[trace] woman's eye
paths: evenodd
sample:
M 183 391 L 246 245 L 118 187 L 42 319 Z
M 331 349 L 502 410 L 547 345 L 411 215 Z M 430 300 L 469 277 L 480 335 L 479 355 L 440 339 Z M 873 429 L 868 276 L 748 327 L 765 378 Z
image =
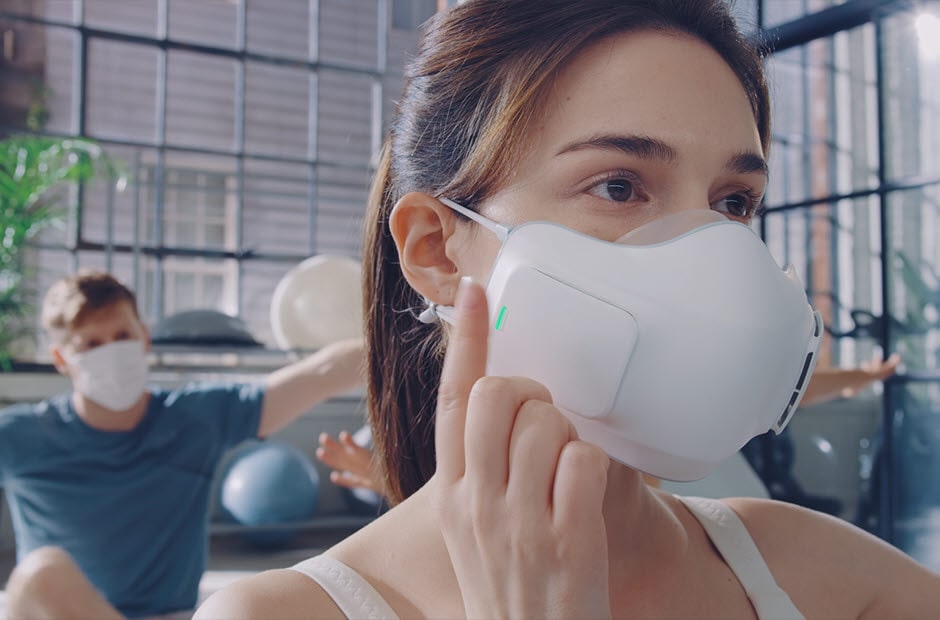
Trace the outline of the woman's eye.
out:
M 745 193 L 734 193 L 718 201 L 712 205 L 712 209 L 726 214 L 732 217 L 743 218 L 748 218 L 752 216 L 757 202 L 753 197 Z
M 627 202 L 636 197 L 636 192 L 633 181 L 623 178 L 614 178 L 602 182 L 595 185 L 591 188 L 590 193 L 603 199 L 618 202 Z

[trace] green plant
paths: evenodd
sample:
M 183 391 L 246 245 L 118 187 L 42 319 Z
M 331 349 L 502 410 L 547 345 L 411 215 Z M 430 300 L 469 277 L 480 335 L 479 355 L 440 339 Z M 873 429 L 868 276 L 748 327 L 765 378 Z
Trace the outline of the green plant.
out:
M 23 254 L 28 242 L 48 225 L 66 220 L 67 210 L 62 204 L 62 192 L 56 191 L 70 184 L 81 183 L 103 174 L 112 179 L 118 179 L 116 166 L 97 143 L 86 139 L 45 137 L 33 135 L 19 135 L 0 140 L 0 369 L 9 369 L 14 356 L 13 347 L 19 339 L 31 333 L 35 327 Z

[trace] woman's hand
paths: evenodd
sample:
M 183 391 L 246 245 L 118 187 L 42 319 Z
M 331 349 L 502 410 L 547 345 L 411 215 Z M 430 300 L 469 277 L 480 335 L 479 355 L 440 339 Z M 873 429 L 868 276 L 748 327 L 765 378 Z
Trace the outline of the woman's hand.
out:
M 444 540 L 456 574 L 468 618 L 610 618 L 607 541 L 602 509 L 609 459 L 603 451 L 579 440 L 573 427 L 553 405 L 547 388 L 529 379 L 485 377 L 488 319 L 485 296 L 480 286 L 463 280 L 458 294 L 456 322 L 449 336 L 439 391 L 436 426 L 437 471 L 434 477 L 436 505 Z

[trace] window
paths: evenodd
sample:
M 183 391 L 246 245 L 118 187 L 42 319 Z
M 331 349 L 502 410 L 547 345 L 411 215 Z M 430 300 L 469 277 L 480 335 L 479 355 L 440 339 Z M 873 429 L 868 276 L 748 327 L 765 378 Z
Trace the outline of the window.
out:
M 392 0 L 392 27 L 397 29 L 414 30 L 435 13 L 438 8 L 438 0 Z
M 190 169 L 166 169 L 164 173 L 164 191 L 161 219 L 162 225 L 158 237 L 153 217 L 140 220 L 141 237 L 145 239 L 160 238 L 165 246 L 185 250 L 211 249 L 232 251 L 236 249 L 235 223 L 236 207 L 233 190 L 235 180 L 231 175 Z M 168 256 L 160 264 L 153 262 L 144 264 L 141 279 L 144 284 L 139 295 L 139 302 L 142 308 L 153 308 L 158 302 L 154 298 L 156 269 L 162 269 L 163 285 L 162 312 L 164 316 L 190 309 L 213 309 L 234 315 L 238 313 L 238 265 L 235 259 L 211 259 L 195 256 Z M 140 180 L 148 189 L 148 204 L 154 204 L 154 168 L 148 168 Z
M 119 194 L 97 182 L 74 194 L 68 229 L 47 231 L 35 251 L 35 288 L 40 295 L 55 278 L 81 267 L 107 268 L 136 288 L 145 319 L 154 323 L 169 313 L 195 307 L 215 308 L 241 317 L 258 340 L 272 344 L 267 303 L 272 288 L 291 267 L 315 253 L 360 256 L 361 224 L 375 154 L 383 132 L 384 118 L 398 93 L 404 60 L 417 42 L 416 26 L 436 11 L 437 1 L 347 0 L 290 0 L 189 2 L 182 0 L 119 2 L 112 0 L 9 1 L 0 10 L 0 33 L 15 30 L 18 50 L 29 51 L 29 71 L 43 86 L 44 131 L 60 135 L 79 135 L 98 140 L 111 156 L 121 161 L 130 178 L 127 189 Z M 0 130 L 22 130 L 26 108 L 4 114 L 6 100 L 34 96 L 4 89 L 0 96 Z M 0 65 L 0 84 L 24 83 L 22 66 Z
M 858 466 L 853 479 L 834 482 L 829 488 L 841 495 L 844 517 L 873 532 L 935 570 L 940 568 L 936 553 L 940 532 L 934 517 L 940 510 L 940 496 L 933 479 L 940 468 L 940 281 L 940 126 L 940 63 L 931 51 L 940 34 L 936 15 L 916 12 L 914 3 L 823 3 L 815 9 L 828 11 L 824 19 L 806 3 L 763 2 L 765 23 L 793 19 L 781 31 L 791 43 L 771 55 L 768 61 L 775 108 L 768 209 L 759 226 L 778 261 L 795 265 L 814 306 L 823 314 L 826 332 L 819 363 L 846 366 L 862 363 L 875 352 L 900 352 L 905 366 L 880 395 L 869 395 L 867 409 L 859 400 L 851 414 L 826 431 L 831 461 L 812 468 L 812 449 L 796 448 L 796 463 L 813 470 L 806 479 L 821 480 L 837 459 L 840 467 Z M 791 427 L 794 434 L 810 432 L 819 418 L 797 416 Z

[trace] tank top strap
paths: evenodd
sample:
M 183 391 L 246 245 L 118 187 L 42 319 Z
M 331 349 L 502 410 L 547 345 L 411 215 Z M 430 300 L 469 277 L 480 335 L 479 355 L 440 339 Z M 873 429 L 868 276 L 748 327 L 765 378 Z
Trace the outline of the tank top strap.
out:
M 739 580 L 761 619 L 803 619 L 804 617 L 784 590 L 779 587 L 746 527 L 735 512 L 723 502 L 713 499 L 697 497 L 676 496 L 698 520 L 725 561 Z
M 340 561 L 328 556 L 319 555 L 300 562 L 289 568 L 307 576 L 321 586 L 346 616 L 351 619 L 369 619 L 398 620 L 398 616 L 376 590 L 360 575 L 354 570 Z

